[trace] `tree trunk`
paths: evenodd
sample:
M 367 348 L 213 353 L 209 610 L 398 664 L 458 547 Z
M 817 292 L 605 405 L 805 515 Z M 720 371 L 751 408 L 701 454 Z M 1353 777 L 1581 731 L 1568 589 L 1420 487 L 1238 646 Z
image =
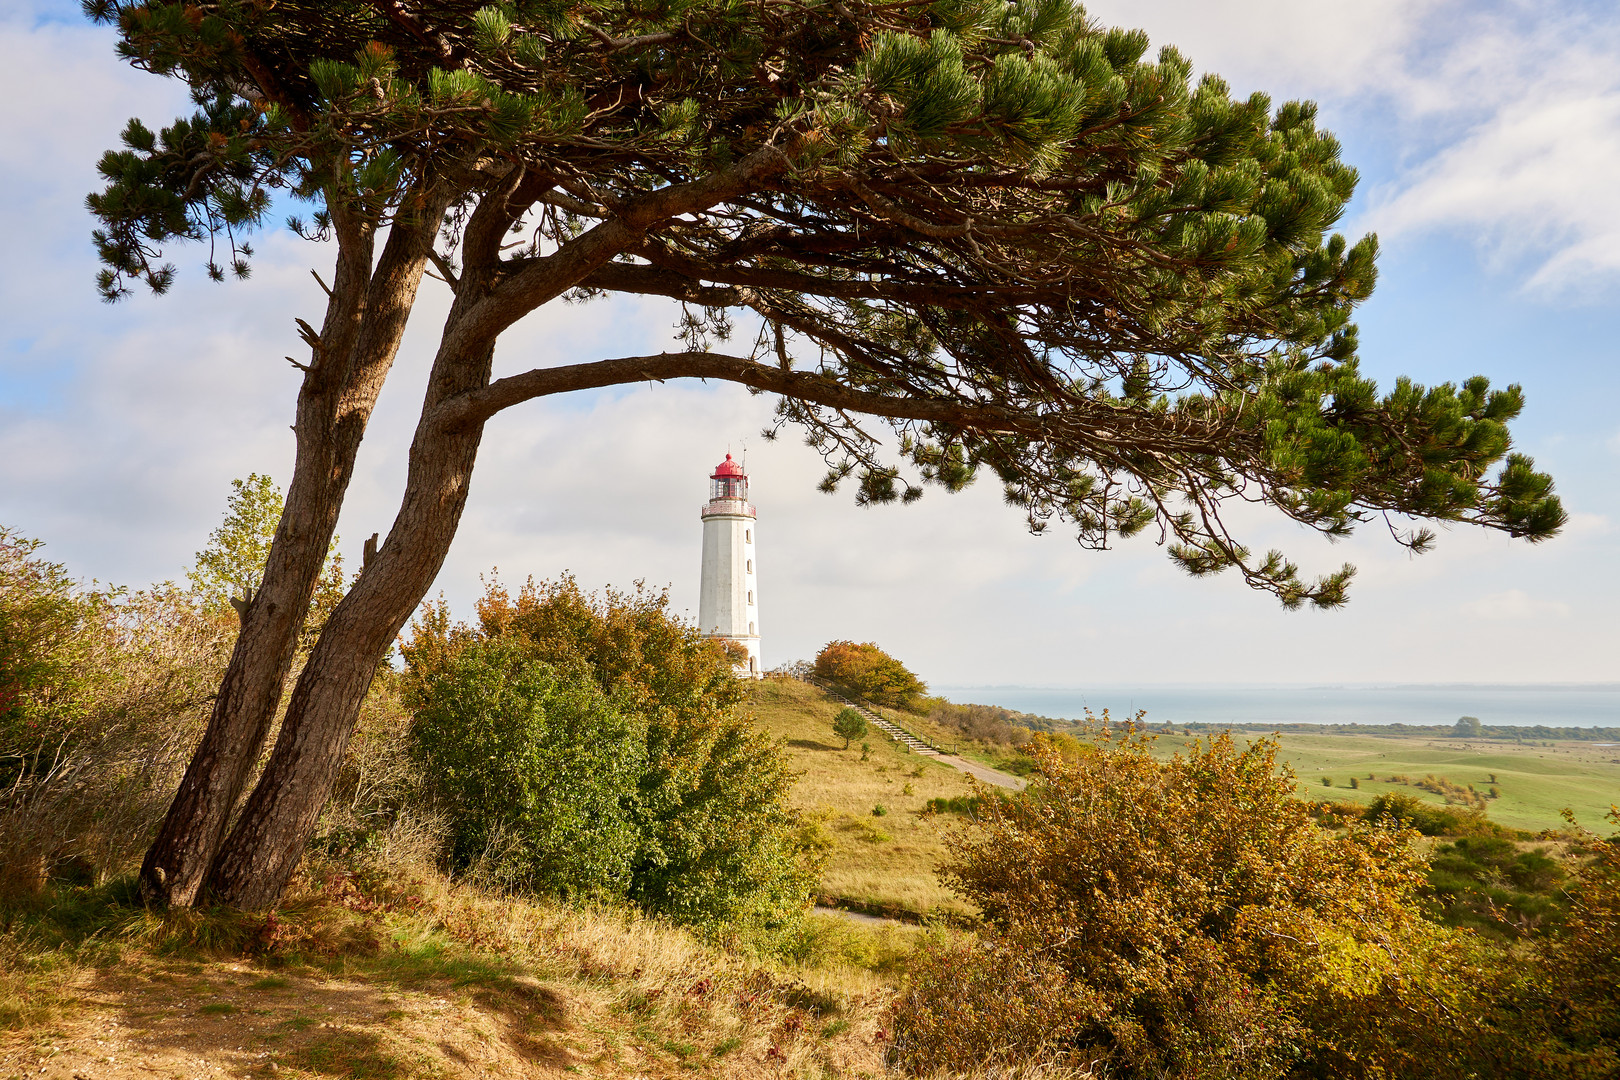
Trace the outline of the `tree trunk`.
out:
M 271 759 L 213 865 L 207 885 L 210 897 L 234 907 L 257 911 L 275 905 L 296 869 L 336 778 L 364 697 L 393 640 L 422 600 L 443 565 L 464 509 L 483 426 L 481 422 L 449 433 L 429 417 L 439 399 L 468 388 L 464 376 L 474 374 L 476 386 L 488 383 L 491 350 L 486 349 L 482 361 L 461 372 L 435 371 L 428 402 L 412 448 L 406 490 L 400 512 L 382 547 L 329 619 L 293 693 Z
M 259 590 L 251 598 L 206 731 L 142 866 L 139 888 L 144 901 L 155 906 L 194 904 L 273 721 L 315 587 L 322 570 L 365 427 L 400 342 L 443 207 L 431 206 L 418 224 L 396 224 L 374 273 L 374 225 L 334 217 L 340 249 L 325 320 L 300 391 L 294 427 L 298 447 L 293 476 Z

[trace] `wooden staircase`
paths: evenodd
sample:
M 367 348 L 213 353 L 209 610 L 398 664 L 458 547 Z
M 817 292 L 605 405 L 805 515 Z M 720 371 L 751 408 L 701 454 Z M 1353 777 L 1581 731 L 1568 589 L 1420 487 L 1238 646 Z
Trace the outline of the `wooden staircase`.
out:
M 857 711 L 872 725 L 897 742 L 907 747 L 913 752 L 927 756 L 942 757 L 950 752 L 932 744 L 901 726 L 885 718 L 867 703 L 847 696 L 831 684 L 815 676 L 805 676 L 806 681 L 820 688 L 832 698 Z

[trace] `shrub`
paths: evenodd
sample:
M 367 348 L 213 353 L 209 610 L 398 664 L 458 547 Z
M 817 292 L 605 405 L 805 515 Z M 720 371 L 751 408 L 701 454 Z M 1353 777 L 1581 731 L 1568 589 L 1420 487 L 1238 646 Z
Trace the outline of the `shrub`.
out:
M 1513 1030 L 1509 1042 L 1534 1075 L 1595 1077 L 1620 1075 L 1620 836 L 1602 839 L 1579 829 L 1574 852 L 1581 860 L 1574 882 L 1568 888 L 1569 904 L 1563 929 L 1537 942 L 1518 1007 L 1510 1017 L 1534 1017 L 1532 1031 Z M 1620 812 L 1611 810 L 1610 821 L 1620 826 Z
M 62 566 L 37 557 L 38 544 L 0 526 L 0 853 L 0 891 L 30 893 L 55 874 L 96 881 L 128 868 L 148 843 L 203 725 L 228 652 L 236 621 L 223 625 L 201 612 L 193 597 L 170 586 L 143 592 L 87 589 L 76 584 Z
M 1386 817 L 1405 823 L 1426 836 L 1475 836 L 1508 835 L 1510 831 L 1488 820 L 1475 807 L 1437 806 L 1405 792 L 1385 792 L 1375 796 L 1363 812 L 1368 821 Z
M 865 717 L 854 708 L 844 707 L 834 717 L 832 727 L 835 734 L 844 739 L 844 749 L 848 749 L 852 740 L 861 738 L 867 734 L 868 726 Z M 863 751 L 867 751 L 867 747 L 863 743 Z
M 967 816 L 977 815 L 982 801 L 982 796 L 931 797 L 925 805 L 924 814 L 950 813 Z
M 1423 866 L 1407 832 L 1392 823 L 1356 823 L 1339 834 L 1317 827 L 1306 804 L 1292 796 L 1294 777 L 1275 766 L 1276 743 L 1263 740 L 1240 752 L 1225 735 L 1164 763 L 1155 760 L 1143 735 L 1112 736 L 1099 730 L 1094 751 L 1073 763 L 1043 750 L 1037 779 L 1024 796 L 984 802 L 979 826 L 950 838 L 946 880 L 982 912 L 988 924 L 978 942 L 938 948 L 921 958 L 893 1013 L 896 1063 L 917 1072 L 949 1072 L 1051 1059 L 1124 1077 L 1449 1075 L 1464 1034 L 1467 941 L 1424 921 L 1418 908 Z
M 819 855 L 802 844 L 804 821 L 786 802 L 792 778 L 780 749 L 737 712 L 743 691 L 727 656 L 694 628 L 669 616 L 667 593 L 643 589 L 589 596 L 567 576 L 555 583 L 527 583 L 515 598 L 496 580 L 477 604 L 478 626 L 452 624 L 444 603 L 425 609 L 413 626 L 413 639 L 401 648 L 407 664 L 403 680 L 407 703 L 417 710 L 426 704 L 431 684 L 451 670 L 459 653 L 482 643 L 502 642 L 525 661 L 542 664 L 554 680 L 578 693 L 590 683 L 639 746 L 633 791 L 621 798 L 635 838 L 624 896 L 646 910 L 713 932 L 730 925 L 770 927 L 797 918 L 818 876 Z
M 1496 937 L 1516 938 L 1527 933 L 1545 931 L 1560 922 L 1563 914 L 1563 887 L 1570 876 L 1564 865 L 1541 849 L 1521 850 L 1515 842 L 1504 837 L 1468 836 L 1436 847 L 1431 855 L 1428 880 L 1440 909 L 1439 916 L 1447 925 L 1466 926 Z
M 646 739 L 642 724 L 616 710 L 593 682 L 525 657 L 516 641 L 476 642 L 459 651 L 446 670 L 428 680 L 411 734 L 412 751 L 453 821 L 453 869 L 482 868 L 498 885 L 560 896 L 615 897 L 627 894 L 639 836 L 631 813 L 638 783 L 645 770 Z
M 858 644 L 850 641 L 832 641 L 817 654 L 814 670 L 817 675 L 842 687 L 854 695 L 887 707 L 911 710 L 920 704 L 927 686 L 897 660 L 886 653 L 873 643 Z
M 966 738 L 982 742 L 1006 745 L 1019 745 L 1031 739 L 1031 724 L 1049 724 L 1053 722 L 996 706 L 952 703 L 941 698 L 929 698 L 926 702 L 929 720 L 944 727 L 953 729 Z

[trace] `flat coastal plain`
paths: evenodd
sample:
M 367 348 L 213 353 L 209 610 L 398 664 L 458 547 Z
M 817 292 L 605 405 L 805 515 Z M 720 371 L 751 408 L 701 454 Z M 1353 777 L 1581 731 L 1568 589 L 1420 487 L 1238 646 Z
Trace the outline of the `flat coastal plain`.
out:
M 1606 836 L 1616 828 L 1604 820 L 1612 805 L 1620 802 L 1620 745 L 1575 741 L 1517 742 L 1398 736 L 1282 732 L 1278 760 L 1287 763 L 1298 776 L 1300 796 L 1319 800 L 1369 802 L 1383 792 L 1400 791 L 1439 805 L 1446 800 L 1414 785 L 1431 775 L 1487 795 L 1494 786 L 1500 796 L 1487 801 L 1486 817 L 1506 827 L 1533 831 L 1563 828 L 1562 810 L 1571 809 L 1582 826 Z M 1155 746 L 1165 755 L 1183 750 L 1192 736 L 1162 734 Z M 1234 738 L 1241 742 L 1271 734 L 1259 728 L 1233 729 Z M 1359 787 L 1349 787 L 1354 777 Z

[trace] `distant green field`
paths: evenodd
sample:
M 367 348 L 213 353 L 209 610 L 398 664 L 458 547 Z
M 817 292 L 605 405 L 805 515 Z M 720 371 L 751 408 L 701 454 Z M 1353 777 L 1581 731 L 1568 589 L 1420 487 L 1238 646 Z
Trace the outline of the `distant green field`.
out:
M 1462 740 L 1284 733 L 1278 759 L 1288 763 L 1300 778 L 1300 794 L 1308 798 L 1367 802 L 1383 791 L 1399 790 L 1439 804 L 1441 797 L 1407 785 L 1386 782 L 1390 775 L 1404 775 L 1416 782 L 1429 773 L 1485 793 L 1494 784 L 1501 797 L 1490 801 L 1486 816 L 1507 827 L 1532 830 L 1562 827 L 1561 810 L 1571 808 L 1582 825 L 1607 834 L 1612 829 L 1604 820 L 1611 804 L 1620 803 L 1620 747 L 1574 742 L 1506 745 Z M 1162 736 L 1157 745 L 1168 754 L 1186 745 L 1186 737 Z M 1358 777 L 1359 789 L 1349 788 L 1350 778 Z M 1332 788 L 1321 785 L 1323 776 L 1333 780 Z M 1259 738 L 1258 731 L 1239 738 Z
M 944 857 L 943 831 L 963 822 L 959 817 L 924 813 L 928 800 L 972 794 L 966 777 L 943 764 L 911 753 L 873 730 L 866 739 L 872 749 L 863 762 L 859 742 L 846 751 L 830 726 L 839 706 L 822 691 L 801 682 L 772 679 L 751 686 L 749 706 L 758 725 L 780 740 L 798 780 L 791 799 L 821 823 L 832 845 L 820 892 L 831 898 L 922 914 L 965 914 L 969 907 L 940 884 L 934 871 Z M 1487 793 L 1494 773 L 1500 797 L 1488 802 L 1487 817 L 1505 826 L 1533 831 L 1563 826 L 1559 811 L 1568 806 L 1589 829 L 1611 831 L 1604 819 L 1609 804 L 1620 800 L 1620 747 L 1567 742 L 1545 745 L 1474 743 L 1442 738 L 1284 733 L 1279 758 L 1295 769 L 1302 798 L 1367 802 L 1382 791 L 1399 790 L 1437 804 L 1443 799 L 1409 784 L 1391 784 L 1387 777 L 1401 774 L 1416 782 L 1431 774 Z M 1166 756 L 1186 747 L 1188 736 L 1162 734 L 1155 745 Z M 910 716 L 905 721 L 937 741 L 948 741 L 948 734 Z M 871 813 L 878 804 L 886 808 L 883 817 Z M 1240 740 L 1258 738 L 1259 731 L 1238 736 Z M 1359 789 L 1349 788 L 1350 777 L 1358 777 Z

